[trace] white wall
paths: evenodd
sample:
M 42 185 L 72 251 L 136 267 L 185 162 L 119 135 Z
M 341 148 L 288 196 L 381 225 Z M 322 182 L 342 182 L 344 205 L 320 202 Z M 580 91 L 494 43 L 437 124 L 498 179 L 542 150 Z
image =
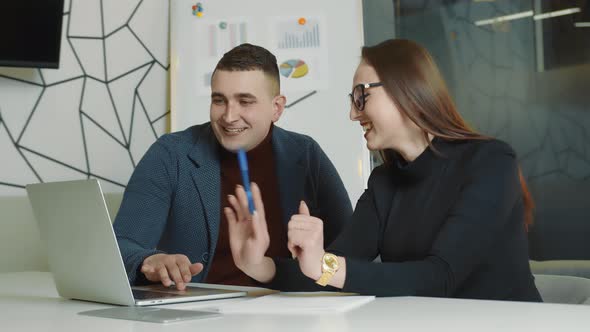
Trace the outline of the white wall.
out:
M 247 22 L 246 42 L 263 46 L 275 54 L 279 63 L 291 58 L 313 60 L 319 57 L 319 61 L 310 63 L 310 73 L 320 73 L 317 81 L 305 81 L 308 77 L 295 80 L 281 78 L 282 92 L 287 98 L 287 108 L 277 125 L 283 128 L 310 135 L 317 141 L 335 165 L 354 205 L 364 190 L 369 173 L 369 155 L 360 125 L 349 120 L 350 103 L 348 95 L 351 89 L 353 74 L 360 60 L 361 47 L 363 43 L 362 28 L 362 6 L 360 0 L 304 0 L 281 2 L 274 0 L 218 0 L 214 2 L 203 2 L 204 16 L 200 19 L 191 14 L 191 0 L 175 0 L 171 6 L 171 81 L 172 129 L 181 130 L 191 125 L 209 121 L 210 87 L 203 87 L 204 78 L 202 64 L 207 63 L 206 69 L 212 70 L 224 51 L 212 57 L 210 45 L 221 44 L 229 39 L 211 41 L 212 29 L 222 23 Z M 328 52 L 326 57 L 317 56 L 318 47 L 287 49 L 278 46 L 279 32 L 275 19 L 297 22 L 300 17 L 310 20 L 320 19 L 320 45 Z M 301 102 L 294 103 L 307 95 Z

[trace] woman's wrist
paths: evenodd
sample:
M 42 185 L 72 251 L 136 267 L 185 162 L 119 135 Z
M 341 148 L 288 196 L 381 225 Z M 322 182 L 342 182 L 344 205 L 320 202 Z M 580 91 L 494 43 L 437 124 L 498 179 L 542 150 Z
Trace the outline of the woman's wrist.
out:
M 331 280 L 329 284 L 334 287 L 340 289 L 342 289 L 344 286 L 346 278 L 346 258 L 341 256 L 338 256 L 339 269 Z
M 305 271 L 308 273 L 303 273 L 309 278 L 310 278 L 315 281 L 319 279 L 322 275 L 322 271 L 323 257 L 326 251 L 322 250 L 321 253 L 318 254 L 317 263 L 313 263 L 312 265 L 308 267 L 308 271 Z
M 346 276 L 346 258 L 341 256 L 337 256 L 338 263 L 339 267 L 333 276 L 329 279 L 328 285 L 341 289 L 344 287 Z M 320 279 L 323 274 L 320 267 L 320 271 L 306 276 L 316 281 Z
M 255 265 L 251 265 L 242 269 L 241 270 L 247 275 L 261 283 L 268 283 L 274 279 L 276 272 L 276 267 L 274 261 L 269 257 L 265 256 L 260 263 Z

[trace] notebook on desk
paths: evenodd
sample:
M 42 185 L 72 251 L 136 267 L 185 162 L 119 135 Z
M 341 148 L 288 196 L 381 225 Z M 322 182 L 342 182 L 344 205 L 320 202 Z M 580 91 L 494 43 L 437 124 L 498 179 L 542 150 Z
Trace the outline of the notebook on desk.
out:
M 227 298 L 245 296 L 245 292 L 240 291 L 189 286 L 184 292 L 167 288 L 160 285 L 137 287 L 130 287 L 106 205 L 99 182 L 95 179 L 73 181 L 31 184 L 25 187 L 40 229 L 41 237 L 46 246 L 49 264 L 59 295 L 68 298 L 121 305 L 140 306 Z
M 224 303 L 209 309 L 213 310 L 226 314 L 279 314 L 283 315 L 288 314 L 308 314 L 341 313 L 346 312 L 368 303 L 374 300 L 376 296 L 362 296 L 340 293 L 316 292 L 301 292 L 303 293 L 294 292 L 292 293 L 278 293 L 233 303 Z

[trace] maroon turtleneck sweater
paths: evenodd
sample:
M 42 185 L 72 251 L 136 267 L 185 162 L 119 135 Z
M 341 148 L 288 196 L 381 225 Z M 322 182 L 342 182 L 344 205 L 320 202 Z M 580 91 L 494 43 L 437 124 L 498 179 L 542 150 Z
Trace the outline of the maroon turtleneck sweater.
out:
M 287 231 L 286 226 L 282 220 L 282 211 L 272 145 L 272 126 L 267 136 L 258 146 L 247 152 L 247 156 L 249 164 L 250 181 L 257 183 L 261 191 L 264 203 L 267 225 L 270 238 L 270 245 L 266 254 L 270 257 L 290 257 L 287 245 Z M 235 195 L 236 184 L 242 185 L 241 175 L 236 154 L 221 148 L 220 152 L 221 170 L 221 220 L 217 245 L 211 267 L 205 281 L 209 283 L 251 286 L 257 286 L 256 282 L 236 267 L 233 260 L 229 243 L 228 224 L 222 208 L 229 206 L 227 195 L 231 194 Z

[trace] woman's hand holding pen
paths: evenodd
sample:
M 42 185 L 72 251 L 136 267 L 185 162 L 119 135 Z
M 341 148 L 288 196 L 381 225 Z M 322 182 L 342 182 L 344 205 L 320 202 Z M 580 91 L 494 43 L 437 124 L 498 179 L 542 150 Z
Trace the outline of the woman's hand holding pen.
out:
M 243 187 L 238 185 L 235 191 L 235 195 L 228 195 L 228 200 L 231 207 L 225 207 L 224 211 L 228 224 L 230 246 L 234 262 L 238 268 L 251 277 L 261 282 L 266 283 L 273 279 L 276 271 L 275 265 L 271 258 L 264 256 L 269 246 L 270 240 L 266 222 L 264 208 L 259 187 L 253 182 L 251 187 L 255 210 L 254 214 L 250 214 L 247 195 Z
M 304 201 L 301 201 L 298 214 L 292 216 L 288 224 L 288 247 L 293 257 L 297 259 L 302 273 L 314 280 L 320 279 L 321 273 L 321 261 L 324 254 L 323 233 L 323 222 L 321 219 L 311 216 L 308 208 Z

